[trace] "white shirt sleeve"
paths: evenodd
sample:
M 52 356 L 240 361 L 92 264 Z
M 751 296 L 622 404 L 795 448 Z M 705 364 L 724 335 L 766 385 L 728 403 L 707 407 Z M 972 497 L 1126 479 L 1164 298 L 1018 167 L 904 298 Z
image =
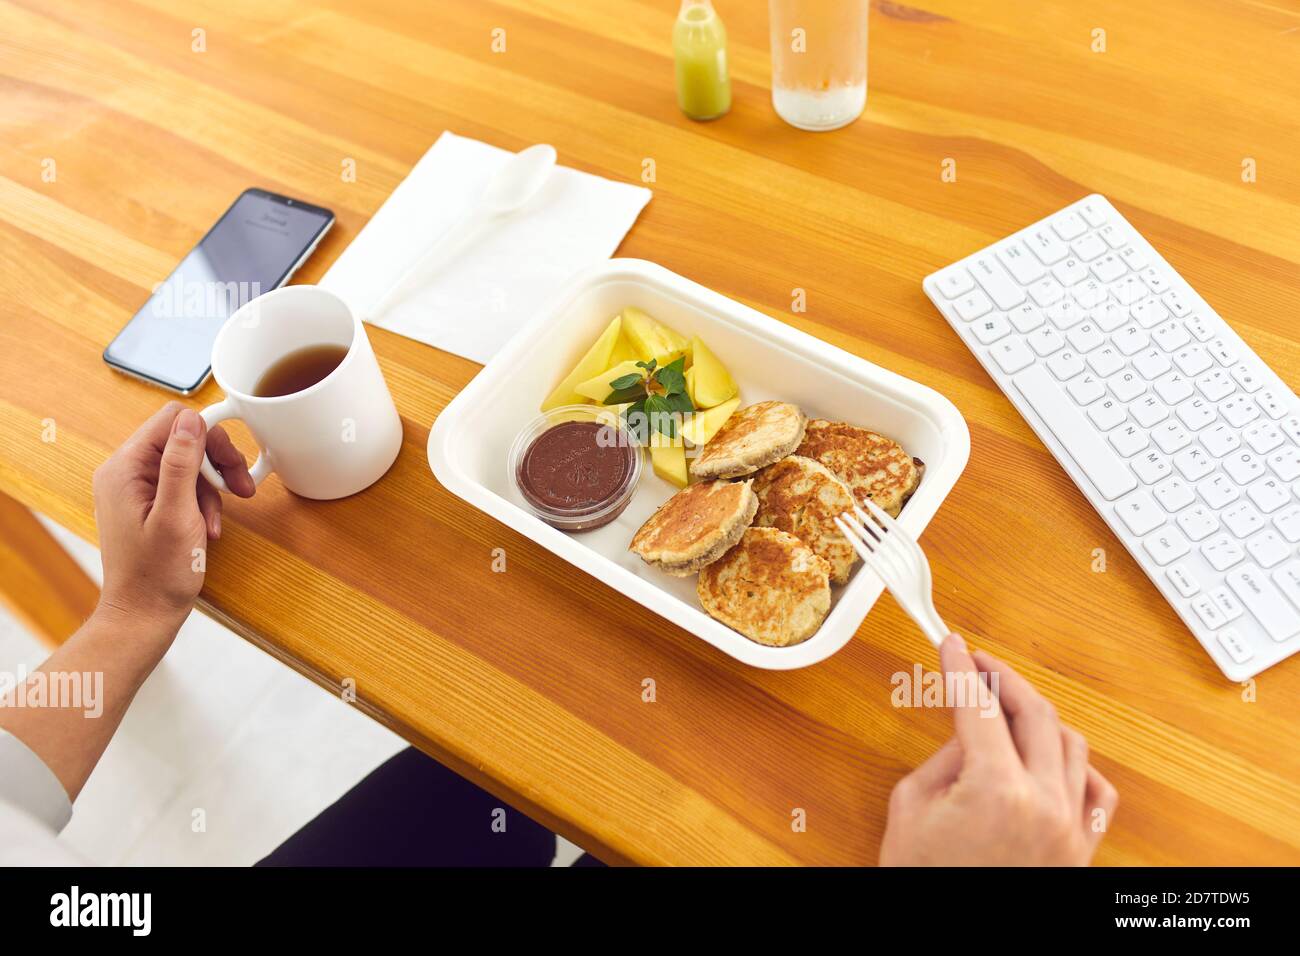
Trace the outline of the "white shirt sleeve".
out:
M 40 757 L 14 736 L 0 730 L 0 815 L 11 806 L 46 827 L 52 837 L 64 828 L 71 818 L 72 806 L 61 783 Z

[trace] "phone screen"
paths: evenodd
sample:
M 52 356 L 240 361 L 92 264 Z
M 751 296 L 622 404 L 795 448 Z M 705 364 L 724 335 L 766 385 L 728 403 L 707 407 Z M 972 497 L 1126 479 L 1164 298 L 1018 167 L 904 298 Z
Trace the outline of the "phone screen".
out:
M 190 392 L 202 384 L 209 373 L 213 340 L 224 322 L 244 303 L 283 284 L 333 222 L 333 214 L 328 210 L 262 190 L 249 189 L 239 197 L 107 347 L 103 359 L 116 368 L 180 392 Z

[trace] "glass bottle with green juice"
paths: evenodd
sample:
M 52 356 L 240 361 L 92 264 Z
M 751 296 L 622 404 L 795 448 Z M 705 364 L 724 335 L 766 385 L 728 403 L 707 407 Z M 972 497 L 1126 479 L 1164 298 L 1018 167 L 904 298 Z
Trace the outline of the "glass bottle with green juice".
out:
M 725 28 L 710 0 L 683 0 L 673 33 L 677 93 L 679 106 L 688 117 L 697 120 L 712 120 L 727 113 L 731 105 L 731 91 L 727 60 Z

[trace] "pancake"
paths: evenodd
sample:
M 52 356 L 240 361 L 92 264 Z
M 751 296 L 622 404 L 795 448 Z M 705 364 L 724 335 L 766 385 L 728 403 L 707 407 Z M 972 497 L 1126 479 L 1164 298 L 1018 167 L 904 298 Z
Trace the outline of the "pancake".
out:
M 869 430 L 841 422 L 814 420 L 807 423 L 804 437 L 794 454 L 817 460 L 848 486 L 858 500 L 870 499 L 892 516 L 896 517 L 919 483 L 923 465 L 906 453 L 902 447 L 892 440 Z
M 787 646 L 800 643 L 816 633 L 830 609 L 831 597 L 828 564 L 795 536 L 773 528 L 751 528 L 744 532 L 739 543 L 718 560 L 704 568 L 697 583 L 697 595 L 708 614 L 757 643 L 770 646 Z
M 795 454 L 760 470 L 752 481 L 759 505 L 754 521 L 755 527 L 771 527 L 794 535 L 828 563 L 832 584 L 846 584 L 857 554 L 834 522 L 835 517 L 853 509 L 854 497 L 846 485 L 819 462 Z
M 716 560 L 737 543 L 754 518 L 758 502 L 749 482 L 708 481 L 695 484 L 680 491 L 658 508 L 634 535 L 629 549 L 649 563 L 674 576 L 687 576 Z
M 748 406 L 735 412 L 706 445 L 690 465 L 690 474 L 697 478 L 732 478 L 748 475 L 789 455 L 802 441 L 807 419 L 798 406 L 785 402 L 767 401 Z

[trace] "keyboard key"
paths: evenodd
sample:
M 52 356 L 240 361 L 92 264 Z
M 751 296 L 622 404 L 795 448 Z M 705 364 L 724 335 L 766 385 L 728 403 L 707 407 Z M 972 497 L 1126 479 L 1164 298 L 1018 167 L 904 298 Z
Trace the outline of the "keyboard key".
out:
M 1239 633 L 1235 628 L 1223 628 L 1217 635 L 1219 643 L 1223 646 L 1235 663 L 1242 664 L 1252 659 L 1254 655 Z
M 982 344 L 989 345 L 1011 333 L 1011 327 L 1008 321 L 1001 316 L 997 314 L 980 319 L 973 323 L 971 327 L 975 336 Z
M 1096 433 L 1062 390 L 1055 384 L 1042 366 L 1033 366 L 1012 379 L 1017 389 L 1045 423 L 1054 436 L 1107 502 L 1137 487 L 1137 479 L 1100 436 Z
M 1245 614 L 1244 608 L 1234 595 L 1226 588 L 1221 586 L 1215 588 L 1208 592 L 1210 598 L 1219 610 L 1226 622 L 1230 623 Z
M 1221 339 L 1215 339 L 1208 344 L 1207 348 L 1213 358 L 1226 368 L 1231 366 L 1237 361 L 1236 356 L 1232 349 Z
M 1087 278 L 1082 282 L 1075 285 L 1069 290 L 1070 297 L 1086 310 L 1092 310 L 1102 306 L 1109 301 L 1109 294 L 1107 288 L 1099 283 L 1093 278 Z
M 1236 390 L 1236 385 L 1227 372 L 1220 368 L 1215 368 L 1199 376 L 1195 381 L 1196 386 L 1207 399 L 1212 402 L 1218 402 Z
M 1171 352 L 1184 346 L 1191 342 L 1192 336 L 1182 324 L 1174 320 L 1169 320 L 1155 327 L 1152 332 L 1152 338 L 1159 346 L 1167 352 Z
M 1171 367 L 1167 358 L 1157 348 L 1149 348 L 1138 353 L 1133 360 L 1133 367 L 1147 379 L 1155 379 L 1167 372 Z
M 1165 510 L 1170 513 L 1176 512 L 1195 502 L 1195 492 L 1189 484 L 1178 476 L 1171 476 L 1152 489 L 1153 495 Z
M 1292 415 L 1278 422 L 1279 426 L 1292 442 L 1300 444 L 1300 415 Z
M 1173 357 L 1174 362 L 1183 373 L 1189 377 L 1195 377 L 1213 366 L 1213 360 L 1205 348 L 1197 343 L 1176 351 Z
M 1026 334 L 1043 325 L 1045 321 L 1042 311 L 1030 303 L 1026 302 L 1009 311 L 1006 316 L 1019 333 Z
M 1086 234 L 1071 244 L 1071 250 L 1078 259 L 1087 262 L 1106 252 L 1107 247 L 1103 240 L 1095 234 Z
M 1114 281 L 1127 272 L 1127 267 L 1116 253 L 1108 253 L 1090 262 L 1089 266 L 1092 272 L 1101 283 L 1108 284 Z
M 1276 420 L 1286 415 L 1290 405 L 1287 397 L 1272 389 L 1264 389 L 1255 394 L 1255 399 L 1263 410 L 1271 419 Z
M 1166 277 L 1160 270 L 1153 266 L 1149 266 L 1142 270 L 1140 277 L 1154 295 L 1160 295 L 1169 288 L 1169 283 Z
M 1114 301 L 1109 301 L 1092 308 L 1087 316 L 1099 326 L 1103 332 L 1110 333 L 1128 321 L 1128 314 L 1124 308 Z
M 990 351 L 990 355 L 1001 370 L 1008 375 L 1014 374 L 1034 363 L 1034 354 L 1024 340 L 1018 338 L 1005 338 L 996 344 Z
M 999 308 L 1004 311 L 1013 308 L 1025 300 L 1025 293 L 1022 287 L 1018 285 L 992 255 L 977 255 L 971 262 L 970 270 L 976 281 Z
M 1241 440 L 1238 432 L 1222 422 L 1218 422 L 1203 431 L 1200 438 L 1207 451 L 1216 458 L 1220 458 L 1234 451 L 1241 446 Z
M 1292 505 L 1280 511 L 1273 516 L 1273 523 L 1284 539 L 1293 544 L 1300 541 L 1300 505 Z
M 1191 541 L 1198 542 L 1219 530 L 1220 526 L 1219 518 L 1215 512 L 1203 505 L 1198 505 L 1185 510 L 1176 517 L 1176 522 Z
M 1089 277 L 1089 272 L 1085 264 L 1074 256 L 1070 256 L 1051 268 L 1053 275 L 1062 286 L 1069 287 L 1076 285 Z
M 1202 547 L 1202 554 L 1215 570 L 1223 572 L 1245 559 L 1245 550 L 1227 534 L 1219 534 L 1205 543 Z
M 1220 409 L 1225 419 L 1231 425 L 1240 429 L 1260 416 L 1261 412 L 1258 406 L 1248 395 L 1240 394 L 1227 399 L 1220 405 Z
M 1292 604 L 1300 609 L 1300 560 L 1290 562 L 1274 571 L 1272 577 L 1273 581 Z
M 1129 275 L 1111 287 L 1110 294 L 1122 305 L 1131 307 L 1148 297 L 1149 291 L 1137 276 Z
M 1129 240 L 1124 230 L 1115 224 L 1110 224 L 1099 229 L 1098 234 L 1113 249 L 1117 249 L 1127 244 Z
M 1214 470 L 1213 462 L 1202 447 L 1194 445 L 1175 455 L 1174 462 L 1179 471 L 1186 480 L 1193 482 L 1197 481 L 1209 474 Z
M 1213 336 L 1214 332 L 1209 323 L 1202 317 L 1196 314 L 1191 314 L 1185 321 L 1186 326 L 1198 342 L 1205 342 Z
M 1181 563 L 1172 564 L 1167 570 L 1166 574 L 1170 581 L 1181 596 L 1187 599 L 1200 591 L 1200 585 L 1185 564 Z
M 1286 442 L 1286 438 L 1278 427 L 1272 421 L 1260 421 L 1245 429 L 1242 436 L 1248 445 L 1257 453 L 1265 454 L 1277 448 Z
M 1291 501 L 1291 495 L 1286 484 L 1273 477 L 1267 477 L 1249 485 L 1246 489 L 1247 495 L 1264 514 L 1269 514 L 1280 509 Z
M 1131 356 L 1145 348 L 1149 343 L 1149 337 L 1145 330 L 1135 324 L 1130 324 L 1118 330 L 1114 335 L 1113 340 L 1117 348 L 1126 356 Z
M 1132 460 L 1133 470 L 1144 484 L 1153 484 L 1169 475 L 1172 469 L 1168 459 L 1154 451 L 1148 451 Z M 1147 440 L 1144 435 L 1143 442 Z M 1121 449 L 1121 454 L 1125 453 Z
M 1107 378 L 1124 368 L 1125 363 L 1124 358 L 1114 347 L 1107 345 L 1088 353 L 1087 360 L 1089 365 L 1098 376 Z M 1138 391 L 1138 395 L 1146 389 L 1143 383 Z
M 1293 549 L 1272 529 L 1264 529 L 1246 542 L 1246 548 L 1251 557 L 1263 568 L 1271 568 L 1293 556 Z
M 1264 526 L 1264 520 L 1251 504 L 1245 501 L 1240 501 L 1223 510 L 1221 518 L 1226 528 L 1239 538 L 1246 538 Z
M 1151 328 L 1168 319 L 1170 314 L 1158 299 L 1148 298 L 1131 306 L 1129 313 L 1143 328 Z
M 1300 633 L 1300 612 L 1267 577 L 1264 571 L 1256 566 L 1248 564 L 1228 573 L 1226 577 L 1227 584 L 1275 642 L 1280 642 Z
M 1140 270 L 1146 266 L 1149 260 L 1147 253 L 1141 248 L 1133 243 L 1120 250 L 1120 255 L 1130 269 L 1136 271 Z
M 1164 529 L 1144 539 L 1143 546 L 1158 565 L 1164 566 L 1179 558 L 1184 556 L 1190 552 L 1190 546 L 1185 538 L 1174 529 Z
M 1052 276 L 1047 276 L 1028 287 L 1030 296 L 1037 305 L 1045 307 L 1059 301 L 1064 295 L 1064 289 Z
M 1230 372 L 1244 392 L 1253 393 L 1260 389 L 1264 384 L 1263 379 L 1253 362 L 1243 361 L 1232 366 Z
M 1092 324 L 1086 322 L 1070 330 L 1067 336 L 1071 345 L 1080 353 L 1086 353 L 1099 346 L 1105 341 L 1105 336 Z
M 978 289 L 970 292 L 957 299 L 952 306 L 960 318 L 969 321 L 979 318 L 992 310 L 993 304 L 987 295 Z
M 1197 486 L 1202 497 L 1212 509 L 1221 510 L 1241 497 L 1241 490 L 1226 475 L 1219 473 L 1203 481 Z
M 1065 380 L 1072 378 L 1084 370 L 1084 361 L 1078 354 L 1070 350 L 1066 350 L 1055 353 L 1047 361 L 1047 366 L 1058 379 Z
M 1164 524 L 1166 519 L 1163 512 L 1145 490 L 1136 490 L 1116 504 L 1116 512 L 1133 534 L 1143 536 Z
M 1266 460 L 1268 465 L 1279 478 L 1288 482 L 1300 477 L 1300 450 L 1294 446 L 1288 446 L 1268 456 Z
M 1186 447 L 1192 443 L 1192 435 L 1177 421 L 1171 420 L 1162 423 L 1151 432 L 1152 439 L 1165 454 L 1172 455 Z
M 1176 405 L 1193 394 L 1192 384 L 1180 372 L 1172 372 L 1159 378 L 1154 383 L 1155 391 L 1167 404 Z
M 939 275 L 936 284 L 940 292 L 948 299 L 952 299 L 971 291 L 975 285 L 974 279 L 966 269 L 958 267 L 949 269 Z
M 1149 438 L 1147 433 L 1132 423 L 1127 423 L 1111 432 L 1108 438 L 1119 454 L 1125 457 L 1129 457 L 1148 447 L 1149 443 Z M 1122 421 L 1123 414 L 1122 409 L 1119 413 Z
M 1041 278 L 1046 271 L 1042 264 L 1032 256 L 1022 242 L 1015 242 L 997 249 L 996 256 L 1020 285 L 1027 285 Z
M 1176 407 L 1176 413 L 1185 426 L 1193 431 L 1198 431 L 1214 421 L 1217 415 L 1213 406 L 1201 399 L 1194 398 Z
M 1223 465 L 1226 473 L 1238 484 L 1243 486 L 1253 481 L 1265 473 L 1265 466 L 1263 460 L 1251 452 L 1247 451 L 1240 451 L 1224 459 Z
M 1052 265 L 1064 258 L 1068 253 L 1068 246 L 1051 232 L 1043 227 L 1032 231 L 1026 240 L 1026 244 L 1044 265 Z
M 1146 391 L 1146 384 L 1134 371 L 1125 371 L 1108 377 L 1108 384 L 1113 394 L 1122 402 L 1129 402 Z M 1110 351 L 1108 347 L 1099 350 L 1088 357 L 1090 362 L 1099 356 Z
M 1052 222 L 1053 229 L 1061 238 L 1067 241 L 1077 238 L 1087 231 L 1087 225 L 1081 216 L 1074 212 L 1068 212 L 1055 218 Z
M 1161 296 L 1161 300 L 1174 315 L 1181 318 L 1187 316 L 1191 311 L 1191 299 L 1176 288 L 1170 288 Z
M 1066 387 L 1072 398 L 1081 405 L 1087 405 L 1103 396 L 1106 391 L 1105 387 L 1099 379 L 1090 374 L 1084 374 L 1071 380 Z
M 1103 201 L 1096 197 L 1091 197 L 1080 202 L 1076 208 L 1090 226 L 1097 227 L 1104 225 L 1110 218 L 1108 207 Z
M 1115 427 L 1125 420 L 1126 416 L 1123 406 L 1113 399 L 1106 399 L 1089 406 L 1087 412 L 1088 416 L 1099 430 L 1107 431 Z M 1146 439 L 1143 432 L 1143 447 L 1145 447 Z
M 1208 629 L 1215 630 L 1226 624 L 1227 622 L 1218 606 L 1208 594 L 1202 594 L 1192 599 L 1191 606 L 1203 623 Z
M 1026 340 L 1037 354 L 1041 357 L 1046 357 L 1065 347 L 1065 340 L 1056 329 L 1048 325 L 1045 325 L 1027 336 Z
M 1085 318 L 1088 311 L 1071 299 L 1063 298 L 1045 309 L 1045 315 L 1055 326 L 1063 331 L 1070 328 Z
M 1147 395 L 1131 405 L 1129 411 L 1137 423 L 1145 428 L 1149 429 L 1168 418 L 1170 413 L 1169 408 L 1154 395 Z

